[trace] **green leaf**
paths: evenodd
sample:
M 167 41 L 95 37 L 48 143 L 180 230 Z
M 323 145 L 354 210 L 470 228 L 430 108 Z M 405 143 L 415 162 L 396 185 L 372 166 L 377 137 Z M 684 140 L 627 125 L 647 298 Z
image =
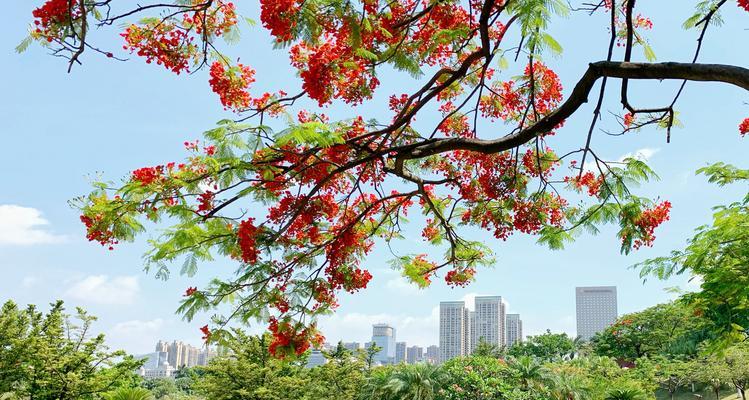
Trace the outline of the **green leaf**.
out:
M 29 46 L 33 41 L 33 37 L 30 35 L 26 37 L 14 48 L 17 53 L 21 53 L 25 51 L 26 51 Z

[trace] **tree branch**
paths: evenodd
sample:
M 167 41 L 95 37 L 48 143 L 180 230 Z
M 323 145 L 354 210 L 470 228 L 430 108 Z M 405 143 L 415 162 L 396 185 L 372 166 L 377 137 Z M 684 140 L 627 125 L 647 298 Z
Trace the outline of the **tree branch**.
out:
M 416 159 L 455 150 L 465 150 L 488 154 L 508 150 L 526 143 L 539 135 L 549 132 L 574 113 L 588 100 L 588 96 L 597 80 L 603 77 L 642 80 L 658 80 L 675 79 L 691 81 L 716 82 L 729 83 L 749 91 L 749 69 L 731 65 L 679 63 L 672 62 L 658 63 L 634 63 L 601 61 L 590 64 L 588 69 L 578 82 L 568 99 L 554 111 L 527 128 L 501 138 L 488 140 L 462 137 L 432 139 L 389 149 L 397 154 L 397 158 Z

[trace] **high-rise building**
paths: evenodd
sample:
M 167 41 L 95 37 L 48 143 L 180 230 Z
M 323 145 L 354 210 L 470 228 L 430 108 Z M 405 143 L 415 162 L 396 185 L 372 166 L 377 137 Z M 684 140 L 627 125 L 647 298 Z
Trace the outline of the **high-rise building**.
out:
M 473 319 L 472 330 L 472 336 L 474 339 L 471 344 L 471 351 L 482 340 L 487 343 L 499 347 L 506 345 L 505 332 L 505 305 L 501 296 L 477 296 L 475 299 L 475 315 Z
M 343 345 L 346 349 L 353 352 L 357 352 L 358 350 L 362 349 L 362 347 L 361 343 L 357 342 L 344 342 Z
M 396 344 L 396 348 L 395 363 L 402 363 L 406 362 L 406 350 L 407 346 L 406 342 L 397 342 Z
M 164 353 L 162 361 L 160 357 L 157 362 L 159 369 L 164 361 L 176 370 L 182 367 L 191 367 L 199 365 L 207 365 L 210 360 L 217 354 L 215 349 L 207 348 L 198 348 L 180 341 L 174 341 L 170 343 L 163 341 L 158 341 L 155 347 L 157 353 Z M 153 356 L 147 356 L 150 360 Z
M 423 348 L 419 346 L 412 346 L 407 348 L 407 356 L 406 356 L 408 364 L 415 364 L 423 361 L 424 356 L 423 352 Z
M 468 355 L 470 351 L 470 319 L 469 312 L 465 307 L 465 303 L 461 301 L 440 302 L 439 348 L 439 362 L 443 363 L 453 358 Z
M 597 333 L 603 330 L 614 323 L 618 317 L 617 300 L 617 291 L 615 286 L 602 286 L 598 287 L 576 287 L 576 305 L 577 335 L 584 340 L 589 340 Z
M 372 342 L 382 349 L 374 356 L 374 361 L 380 364 L 393 364 L 395 361 L 396 352 L 395 337 L 395 328 L 387 324 L 374 324 L 373 327 Z
M 433 364 L 439 364 L 440 361 L 439 356 L 439 347 L 435 345 L 431 345 L 427 347 L 426 352 L 426 356 L 425 358 L 428 363 Z
M 519 343 L 523 341 L 523 332 L 522 321 L 519 314 L 506 314 L 506 346 L 510 347 L 516 343 Z

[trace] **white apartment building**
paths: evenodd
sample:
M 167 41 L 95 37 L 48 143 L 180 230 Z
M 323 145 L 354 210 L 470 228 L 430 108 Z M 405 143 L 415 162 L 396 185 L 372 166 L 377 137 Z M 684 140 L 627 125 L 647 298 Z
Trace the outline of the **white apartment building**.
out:
M 603 330 L 614 323 L 618 317 L 617 298 L 617 290 L 615 286 L 599 286 L 595 287 L 576 287 L 576 307 L 577 335 L 584 340 L 589 340 L 597 333 Z
M 468 355 L 470 351 L 471 336 L 469 311 L 465 307 L 465 303 L 461 301 L 440 302 L 439 343 L 439 362 L 443 363 L 453 358 Z
M 510 347 L 516 343 L 519 343 L 523 341 L 523 330 L 522 321 L 519 314 L 506 314 L 506 346 Z
M 472 336 L 471 351 L 482 340 L 487 343 L 499 347 L 506 345 L 505 330 L 506 307 L 501 296 L 477 296 L 475 299 L 475 315 L 472 319 Z

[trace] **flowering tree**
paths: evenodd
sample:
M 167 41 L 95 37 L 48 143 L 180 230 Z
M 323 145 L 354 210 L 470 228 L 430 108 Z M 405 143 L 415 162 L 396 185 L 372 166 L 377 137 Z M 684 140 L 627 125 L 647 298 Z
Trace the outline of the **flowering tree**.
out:
M 230 319 L 266 321 L 275 338 L 270 350 L 279 356 L 302 352 L 321 338 L 315 327 L 316 317 L 336 309 L 338 293 L 364 290 L 372 276 L 360 264 L 378 240 L 397 240 L 410 208 L 423 214 L 423 240 L 445 252 L 441 256 L 405 253 L 393 261 L 416 286 L 425 287 L 438 275 L 450 285 L 470 284 L 479 267 L 493 262 L 489 247 L 466 238 L 463 227 L 480 227 L 502 240 L 516 233 L 537 235 L 540 243 L 558 249 L 582 230 L 596 231 L 599 224 L 618 223 L 623 253 L 653 243 L 655 228 L 668 219 L 670 203 L 637 197 L 628 188 L 655 175 L 640 159 L 606 162 L 590 147 L 609 89 L 616 82 L 625 114 L 614 117 L 624 134 L 648 126 L 661 126 L 669 137 L 681 89 L 669 104 L 635 104 L 628 96 L 629 80 L 666 80 L 724 82 L 749 90 L 749 70 L 737 66 L 696 63 L 705 33 L 722 12 L 749 11 L 747 0 L 704 0 L 684 26 L 696 29 L 698 41 L 691 63 L 655 63 L 646 36 L 653 23 L 637 12 L 635 0 L 602 0 L 573 7 L 562 0 L 260 0 L 260 20 L 279 49 L 286 50 L 302 84 L 298 92 L 289 95 L 297 81 L 290 79 L 272 93 L 254 93 L 251 86 L 258 77 L 250 65 L 230 61 L 219 39 L 234 42 L 239 19 L 235 5 L 225 0 L 172 0 L 143 5 L 107 0 L 49 0 L 36 10 L 29 38 L 19 46 L 21 50 L 35 40 L 69 61 L 69 70 L 90 52 L 122 61 L 130 54 L 179 74 L 209 69 L 209 83 L 225 109 L 236 112 L 236 120 L 224 120 L 205 134 L 205 143 L 186 142 L 187 160 L 136 169 L 119 185 L 103 182 L 78 202 L 89 239 L 110 248 L 144 230 L 142 220 L 175 222 L 147 253 L 147 262 L 165 275 L 169 262 L 186 257 L 184 271 L 192 273 L 199 262 L 221 254 L 239 263 L 236 275 L 203 288 L 188 288 L 180 310 L 188 319 L 231 298 L 234 310 L 203 328 L 206 338 L 219 338 Z M 604 12 L 610 22 L 600 31 L 609 38 L 607 59 L 593 62 L 565 99 L 561 79 L 543 60 L 563 49 L 548 31 L 554 19 L 572 12 L 579 17 Z M 326 107 L 348 107 L 368 102 L 381 85 L 377 75 L 385 68 L 419 79 L 419 87 L 408 93 L 389 93 L 390 120 L 378 121 L 362 115 L 332 122 L 323 112 Z M 587 139 L 575 149 L 551 148 L 551 139 L 599 86 Z M 133 20 L 121 33 L 124 52 L 102 48 L 88 38 L 92 28 L 103 30 Z M 648 62 L 632 62 L 634 50 L 643 49 Z M 741 135 L 749 131 L 749 119 L 740 124 Z M 521 39 L 510 44 L 507 33 Z

